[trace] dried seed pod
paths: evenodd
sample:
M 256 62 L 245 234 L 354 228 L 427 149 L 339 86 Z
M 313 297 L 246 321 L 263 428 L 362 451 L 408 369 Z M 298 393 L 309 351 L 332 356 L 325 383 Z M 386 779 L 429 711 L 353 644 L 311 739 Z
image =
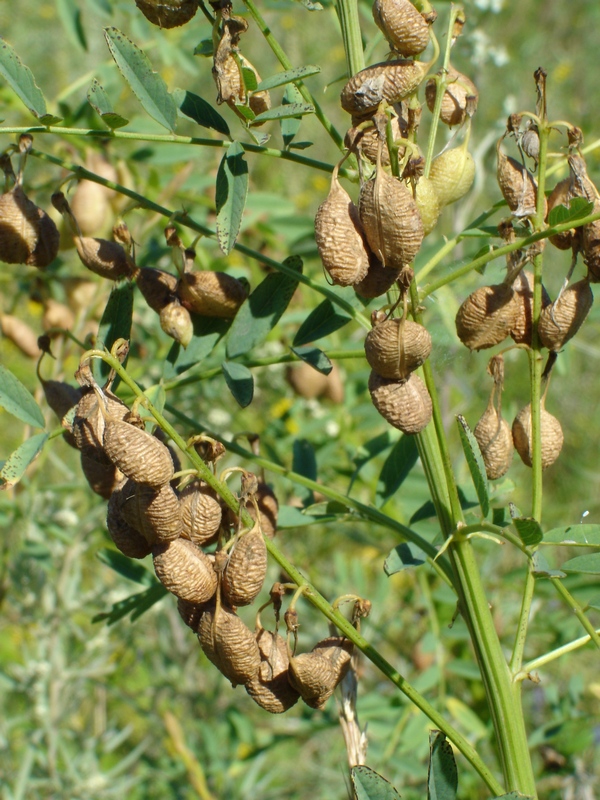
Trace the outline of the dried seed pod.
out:
M 162 28 L 171 28 L 183 25 L 190 21 L 196 13 L 198 6 L 198 0 L 154 0 L 135 0 L 137 6 L 148 20 L 152 23 Z
M 214 491 L 207 485 L 199 481 L 194 481 L 183 490 L 180 496 L 181 512 L 183 528 L 182 535 L 199 546 L 205 546 L 215 541 L 217 537 L 222 518 L 222 509 Z
M 473 158 L 465 146 L 461 146 L 443 152 L 433 160 L 429 178 L 435 190 L 441 207 L 451 204 L 465 196 L 472 186 L 475 174 L 475 164 Z
M 468 296 L 459 309 L 456 316 L 456 327 L 459 338 L 470 350 L 478 350 L 492 347 L 505 339 L 516 326 L 519 307 L 515 294 L 511 286 L 503 284 L 481 287 Z
M 511 429 L 507 422 L 500 416 L 491 399 L 486 410 L 478 422 L 473 432 L 481 451 L 488 479 L 493 480 L 498 479 L 506 473 L 512 461 L 514 449 Z
M 165 588 L 170 592 L 183 600 L 193 603 L 206 603 L 215 595 L 217 587 L 217 578 L 211 563 L 203 551 L 191 542 L 182 538 L 155 545 L 152 550 L 154 567 L 156 575 Z
M 42 320 L 42 326 L 45 332 L 49 332 L 53 329 L 58 328 L 65 330 L 72 329 L 75 323 L 75 318 L 73 313 L 69 307 L 50 298 L 44 301 L 44 312 Z M 50 335 L 55 336 L 59 334 L 54 332 Z
M 250 605 L 260 593 L 266 576 L 267 566 L 267 552 L 265 542 L 257 525 L 251 531 L 240 536 L 231 551 L 222 575 L 221 589 L 223 598 L 228 605 L 235 607 Z
M 46 401 L 51 409 L 61 421 L 72 408 L 77 405 L 82 396 L 82 392 L 80 387 L 75 387 L 65 382 L 52 380 L 45 380 L 40 378 Z M 63 437 L 66 442 L 72 447 L 77 448 L 77 444 L 71 430 L 67 429 Z
M 255 494 L 259 513 L 260 528 L 264 536 L 271 539 L 274 537 L 277 529 L 277 522 L 279 505 L 275 494 L 269 485 L 261 481 Z M 252 518 L 256 520 L 256 509 L 253 502 L 248 501 L 246 506 Z
M 397 380 L 404 380 L 427 359 L 431 351 L 432 345 L 431 337 L 427 330 L 421 325 L 403 317 L 402 319 L 388 319 L 375 325 L 365 339 L 365 352 L 368 363 L 377 374 L 385 378 L 391 378 Z
M 472 115 L 476 110 L 478 99 L 478 90 L 469 78 L 450 66 L 446 78 L 447 84 L 442 101 L 440 119 L 443 123 L 449 126 L 462 125 L 468 115 Z M 437 82 L 433 78 L 427 82 L 425 92 L 426 102 L 429 109 L 432 113 L 435 105 L 437 90 Z
M 248 94 L 248 104 L 253 113 L 257 116 L 271 108 L 271 104 L 270 93 L 266 90 L 260 91 L 250 91 Z M 254 74 L 255 79 L 257 86 L 261 81 L 261 77 L 256 69 L 247 58 L 240 53 L 238 55 L 243 70 L 248 70 Z
M 541 443 L 541 451 L 542 469 L 545 469 L 553 464 L 560 454 L 564 439 L 562 430 L 559 420 L 542 407 L 540 411 Z M 515 448 L 526 466 L 532 467 L 532 428 L 531 405 L 527 404 L 517 415 L 512 426 L 512 433 Z
M 383 295 L 395 284 L 401 273 L 401 269 L 385 268 L 373 253 L 369 253 L 369 268 L 367 274 L 363 280 L 354 285 L 355 292 L 362 297 L 369 299 Z
M 385 100 L 390 106 L 400 101 L 412 93 L 422 81 L 427 71 L 429 64 L 422 62 L 400 59 L 396 61 L 383 62 L 366 68 L 355 74 L 345 85 L 341 94 L 341 104 L 345 111 L 355 116 L 364 117 L 376 111 L 380 103 Z
M 120 513 L 124 520 L 143 535 L 150 544 L 163 543 L 180 537 L 183 529 L 181 508 L 178 496 L 168 482 L 157 489 L 128 480 L 119 488 Z
M 595 283 L 600 282 L 600 220 L 598 220 L 583 226 L 583 259 L 588 269 L 588 281 Z M 594 204 L 593 212 L 596 213 L 600 211 L 600 201 Z
M 573 185 L 570 176 L 559 182 L 552 191 L 548 199 L 548 215 L 556 206 L 563 205 L 569 208 L 571 199 L 578 195 L 572 193 Z M 571 249 L 581 234 L 581 228 L 574 228 L 567 231 L 555 234 L 549 237 L 549 241 L 557 248 L 563 250 Z
M 17 264 L 24 264 L 42 269 L 49 265 L 57 256 L 59 246 L 60 234 L 53 220 L 27 197 L 21 185 L 17 183 L 13 188 L 0 195 L 0 260 L 6 263 Z
M 290 657 L 288 678 L 292 687 L 298 691 L 304 702 L 309 706 L 316 709 L 322 709 L 326 702 L 332 695 L 338 683 L 338 674 L 336 668 L 330 659 L 316 652 L 299 654 L 301 655 Z
M 111 415 L 106 417 L 104 427 L 103 444 L 106 455 L 126 476 L 136 482 L 158 488 L 172 479 L 174 472 L 174 465 L 168 448 L 155 437 L 145 431 L 138 428 Z
M 73 422 L 73 433 L 78 449 L 88 458 L 107 465 L 112 463 L 104 451 L 103 440 L 105 424 L 104 416 L 100 408 L 98 399 L 94 391 L 89 389 L 85 390 L 78 403 Z M 104 391 L 104 398 L 106 407 L 111 416 L 122 419 L 129 413 L 129 408 L 110 392 Z
M 182 305 L 177 298 L 162 308 L 159 314 L 161 327 L 164 332 L 185 348 L 187 347 L 192 339 L 194 331 L 193 323 L 189 310 Z
M 178 598 L 177 603 L 177 609 L 180 616 L 187 626 L 196 633 L 198 633 L 201 620 L 204 613 L 209 610 L 214 610 L 214 604 L 210 601 L 207 603 L 194 603 Z
M 553 351 L 558 351 L 576 334 L 586 318 L 593 304 L 593 295 L 588 279 L 582 279 L 567 288 L 557 300 L 542 311 L 539 322 L 538 332 L 542 345 Z
M 424 236 L 428 236 L 432 231 L 436 225 L 441 211 L 441 204 L 437 194 L 436 188 L 432 180 L 422 175 L 415 187 L 415 201 L 423 224 L 424 232 Z
M 115 191 L 97 182 L 83 179 L 79 181 L 71 199 L 71 209 L 78 222 L 82 235 L 87 236 L 97 235 L 104 232 L 110 222 L 111 216 L 111 201 L 116 195 Z M 114 166 L 109 162 L 104 154 L 96 151 L 88 151 L 85 162 L 86 168 L 90 171 L 112 182 L 118 182 L 118 174 Z
M 361 190 L 359 201 L 359 214 L 369 246 L 385 268 L 399 269 L 411 263 L 420 248 L 424 234 L 424 229 L 417 205 L 407 187 L 397 178 L 387 175 L 382 169 L 378 169 L 376 176 L 365 183 Z
M 420 53 L 427 47 L 430 37 L 428 22 L 409 0 L 375 0 L 372 10 L 375 22 L 395 51 L 404 56 L 412 56 Z
M 39 358 L 41 352 L 38 343 L 38 337 L 34 331 L 24 322 L 14 315 L 2 314 L 0 317 L 0 329 L 4 336 L 15 344 L 23 354 L 31 358 Z M 0 260 L 2 255 L 0 250 Z
M 533 311 L 533 296 L 534 276 L 532 272 L 521 270 L 513 285 L 518 308 L 516 320 L 510 332 L 510 335 L 516 343 L 531 345 L 532 339 Z M 542 308 L 546 308 L 551 301 L 546 289 L 542 285 Z
M 120 510 L 120 497 L 114 495 L 109 499 L 106 523 L 109 534 L 114 543 L 123 554 L 131 558 L 143 558 L 150 554 L 152 546 L 145 537 L 126 522 L 121 515 Z M 89 462 L 93 464 L 96 462 Z
M 322 656 L 330 661 L 336 672 L 336 683 L 339 683 L 345 676 L 350 668 L 354 645 L 350 640 L 342 636 L 331 636 L 319 641 L 313 648 L 312 652 Z
M 500 189 L 503 196 L 513 214 L 520 217 L 530 216 L 536 213 L 537 193 L 537 183 L 531 173 L 521 164 L 512 157 L 507 157 L 500 148 L 501 138 L 497 145 L 497 178 Z
M 177 288 L 178 281 L 177 277 L 163 270 L 147 267 L 138 269 L 135 278 L 138 287 L 149 307 L 159 314 L 166 305 L 173 301 Z
M 207 611 L 201 618 L 198 634 L 200 644 L 206 656 L 234 686 L 238 684 L 247 684 L 256 678 L 261 662 L 259 648 L 255 637 L 234 611 L 221 606 L 214 611 Z
M 182 303 L 189 311 L 205 316 L 224 318 L 233 318 L 246 298 L 248 293 L 246 284 L 224 272 L 202 271 L 191 271 L 183 274 L 178 286 L 178 295 Z
M 123 473 L 111 463 L 101 463 L 81 453 L 80 457 L 82 470 L 83 474 L 91 489 L 100 496 L 108 500 L 118 488 L 124 479 Z M 68 435 L 69 434 L 65 434 L 65 440 Z
M 308 399 L 319 397 L 324 397 L 335 403 L 343 402 L 344 393 L 339 369 L 335 363 L 331 372 L 327 375 L 318 372 L 305 361 L 289 368 L 286 374 L 287 380 L 295 391 L 301 396 Z
M 351 128 L 347 133 L 345 137 L 344 143 L 347 148 L 351 150 L 360 152 L 370 163 L 376 164 L 380 148 L 380 136 L 376 126 L 372 125 L 363 129 Z M 392 139 L 396 142 L 402 138 L 402 131 L 400 122 L 398 118 L 394 116 L 391 119 Z M 381 164 L 388 167 L 390 163 L 390 158 L 388 148 L 385 140 L 381 149 Z M 398 158 L 401 159 L 405 152 L 405 147 L 401 146 L 398 149 Z M 353 124 L 358 125 L 363 121 L 359 118 L 353 120 Z
M 261 659 L 261 663 L 256 678 L 245 684 L 246 691 L 255 702 L 264 709 L 271 713 L 283 713 L 293 706 L 298 700 L 300 695 L 291 685 L 288 680 L 289 658 L 286 642 L 280 635 L 261 628 L 256 635 Z
M 81 262 L 93 273 L 110 280 L 116 280 L 123 277 L 131 278 L 134 271 L 134 265 L 122 246 L 116 242 L 108 240 L 89 237 L 75 237 L 75 245 Z
M 394 427 L 409 435 L 418 433 L 426 427 L 432 416 L 432 402 L 426 387 L 422 380 L 414 372 L 406 381 L 398 381 L 383 378 L 372 371 L 368 383 L 372 401 L 379 413 Z
M 360 281 L 366 276 L 369 265 L 369 257 L 363 237 L 358 211 L 347 192 L 343 189 L 338 180 L 336 167 L 333 173 L 330 191 L 326 200 L 320 205 L 315 218 L 315 236 L 318 250 L 324 267 L 335 284 L 345 286 L 352 285 Z

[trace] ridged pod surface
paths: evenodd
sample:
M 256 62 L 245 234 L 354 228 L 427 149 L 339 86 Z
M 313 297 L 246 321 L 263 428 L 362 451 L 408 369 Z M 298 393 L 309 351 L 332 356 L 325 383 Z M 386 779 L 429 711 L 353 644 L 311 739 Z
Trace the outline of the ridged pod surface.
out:
M 103 439 L 104 449 L 107 456 L 126 476 L 137 483 L 144 484 L 154 487 L 159 487 L 170 481 L 174 473 L 173 462 L 168 448 L 152 435 L 128 423 L 111 416 L 106 419 Z
M 194 481 L 183 490 L 180 496 L 181 511 L 183 527 L 182 535 L 199 546 L 204 546 L 215 541 L 217 537 L 222 517 L 222 510 L 215 493 L 209 486 L 198 481 Z
M 182 518 L 179 498 L 169 483 L 164 484 L 158 489 L 143 484 L 139 484 L 132 480 L 127 480 L 120 489 L 120 499 L 121 515 L 128 523 L 142 534 L 152 544 L 165 542 L 178 538 L 182 532 Z
M 354 285 L 356 293 L 365 298 L 373 298 L 378 297 L 386 293 L 394 284 L 400 276 L 401 269 L 385 268 L 374 254 L 370 252 L 369 259 L 369 268 L 367 274 L 361 281 Z
M 53 220 L 29 199 L 20 185 L 17 185 L 0 196 L 0 261 L 13 264 L 24 264 L 42 269 L 49 265 L 58 254 L 60 234 Z
M 223 598 L 228 605 L 234 607 L 249 605 L 253 602 L 260 592 L 265 580 L 267 568 L 267 551 L 263 536 L 256 525 L 251 531 L 240 536 L 231 551 L 222 575 L 221 588 Z
M 409 435 L 418 433 L 424 429 L 432 418 L 432 402 L 426 387 L 422 380 L 414 372 L 406 381 L 398 381 L 384 378 L 371 371 L 368 385 L 372 400 L 378 412 L 394 427 Z
M 110 498 L 108 505 L 106 522 L 108 532 L 112 540 L 121 553 L 131 558 L 143 558 L 150 554 L 152 550 L 152 546 L 142 534 L 127 523 L 123 518 L 120 512 L 120 499 L 117 495 Z
M 178 280 L 177 277 L 163 270 L 149 267 L 143 267 L 136 272 L 135 279 L 138 287 L 149 307 L 158 313 L 170 302 L 172 302 L 177 289 Z
M 135 0 L 137 6 L 148 20 L 154 24 L 162 28 L 171 28 L 183 25 L 193 18 L 198 8 L 198 0 L 150 0 Z
M 375 0 L 372 10 L 375 22 L 395 51 L 404 56 L 411 56 L 421 53 L 427 46 L 430 40 L 429 25 L 421 13 L 407 0 Z
M 277 524 L 279 505 L 276 497 L 270 486 L 264 482 L 260 482 L 256 494 L 256 498 L 259 514 L 259 522 L 261 531 L 267 538 L 272 539 L 275 535 L 277 528 Z M 245 505 L 251 517 L 255 520 L 257 519 L 256 509 L 253 502 L 249 500 Z
M 342 680 L 349 670 L 354 647 L 352 642 L 344 637 L 340 636 L 331 636 L 319 641 L 313 648 L 312 652 L 322 656 L 329 660 L 333 666 L 336 673 L 336 684 Z
M 135 266 L 123 247 L 117 242 L 96 238 L 75 236 L 75 246 L 80 259 L 86 268 L 97 275 L 110 280 L 116 280 L 124 277 L 131 278 L 135 270 Z
M 368 67 L 355 74 L 345 85 L 341 94 L 341 104 L 345 111 L 355 116 L 365 116 L 375 111 L 383 99 L 391 105 L 400 101 L 413 92 L 418 86 L 427 72 L 428 64 L 424 62 L 418 62 L 400 59 L 396 61 L 384 62 Z
M 359 201 L 359 214 L 369 246 L 385 268 L 399 269 L 411 263 L 420 248 L 424 235 L 424 229 L 418 208 L 409 189 L 399 180 L 378 169 L 377 174 L 362 186 Z
M 449 126 L 461 125 L 466 120 L 467 112 L 468 98 L 471 98 L 469 111 L 474 112 L 477 106 L 478 90 L 470 79 L 450 66 L 447 75 L 447 84 L 442 101 L 440 119 L 443 123 Z M 436 80 L 427 81 L 425 92 L 426 102 L 429 109 L 432 113 L 435 106 L 437 87 Z
M 174 299 L 162 308 L 159 315 L 161 329 L 169 336 L 185 348 L 188 346 L 193 336 L 194 329 L 192 319 L 190 313 L 187 308 L 182 305 L 178 299 Z
M 315 652 L 301 654 L 290 658 L 289 671 L 289 681 L 293 688 L 297 690 L 304 701 L 310 708 L 321 709 L 334 692 L 338 682 L 338 673 L 333 663 L 328 658 Z
M 357 149 L 371 164 L 376 164 L 379 152 L 380 138 L 377 128 L 373 125 L 366 128 L 358 132 L 353 126 L 347 133 L 344 142 L 345 146 L 349 149 Z M 395 142 L 401 138 L 402 134 L 400 124 L 398 117 L 392 117 L 391 124 L 392 136 Z M 390 162 L 389 151 L 386 142 L 383 141 L 381 149 L 380 163 L 384 166 L 389 166 Z M 404 156 L 405 146 L 399 146 L 398 151 L 398 158 L 400 159 Z M 352 121 L 358 126 L 362 120 L 358 118 Z
M 256 638 L 234 611 L 222 606 L 214 611 L 207 611 L 202 617 L 199 628 L 198 637 L 203 651 L 207 657 L 233 685 L 246 684 L 255 679 L 260 668 L 261 658 Z
M 410 320 L 392 319 L 387 319 L 373 327 L 365 339 L 365 352 L 367 361 L 374 371 L 382 377 L 402 380 L 406 378 L 427 359 L 431 351 L 432 345 L 431 336 L 423 326 Z
M 502 194 L 510 210 L 517 216 L 530 216 L 536 213 L 537 191 L 537 183 L 526 167 L 511 157 L 505 155 L 498 144 L 497 151 L 497 179 Z
M 110 464 L 111 460 L 104 451 L 103 440 L 105 425 L 105 418 L 101 411 L 97 396 L 93 390 L 86 390 L 82 396 L 77 406 L 73 422 L 73 435 L 78 448 L 85 457 L 103 464 Z M 123 420 L 129 412 L 129 408 L 110 392 L 106 391 L 104 395 L 107 411 L 111 416 Z
M 297 690 L 292 687 L 288 680 L 289 658 L 286 642 L 281 636 L 261 628 L 256 634 L 256 638 L 260 652 L 261 662 L 256 678 L 246 683 L 245 687 L 248 694 L 257 704 L 270 713 L 283 713 L 293 706 L 298 700 L 300 696 Z
M 516 343 L 526 344 L 531 345 L 532 339 L 533 313 L 533 295 L 534 277 L 533 272 L 522 270 L 514 282 L 513 286 L 518 307 L 516 320 L 510 332 L 510 335 Z M 546 308 L 551 302 L 550 298 L 545 288 L 542 285 L 542 308 Z
M 331 187 L 327 198 L 319 207 L 315 219 L 315 237 L 319 253 L 324 267 L 335 284 L 345 286 L 352 285 L 360 281 L 366 276 L 369 265 L 369 256 L 365 245 L 358 210 L 347 193 L 340 184 L 335 171 L 332 177 Z
M 91 459 L 82 452 L 80 456 L 82 470 L 83 474 L 91 489 L 97 494 L 107 500 L 112 496 L 124 479 L 123 473 L 111 463 L 99 463 L 97 460 Z
M 540 411 L 541 433 L 541 453 L 542 469 L 545 469 L 553 464 L 559 456 L 564 440 L 562 429 L 559 420 L 541 407 Z M 525 465 L 532 467 L 532 428 L 531 405 L 527 404 L 517 415 L 512 426 L 512 431 L 514 446 Z
M 423 224 L 424 236 L 428 236 L 436 226 L 442 207 L 433 181 L 429 178 L 422 176 L 419 180 L 415 188 L 415 201 Z
M 186 539 L 180 538 L 168 542 L 155 545 L 152 551 L 155 572 L 159 580 L 167 590 L 183 600 L 193 603 L 206 603 L 215 595 L 217 587 L 217 577 L 211 562 L 201 549 Z
M 475 175 L 475 163 L 472 156 L 466 148 L 460 147 L 445 151 L 435 158 L 432 163 L 429 178 L 436 192 L 441 207 L 445 206 L 455 202 L 465 196 L 472 186 Z
M 514 451 L 511 428 L 505 420 L 500 417 L 494 405 L 490 403 L 474 429 L 474 435 L 479 445 L 483 459 L 488 479 L 493 480 L 498 479 L 506 473 L 511 464 Z
M 178 295 L 182 303 L 189 311 L 202 315 L 223 318 L 233 318 L 246 298 L 248 293 L 246 285 L 237 279 L 223 272 L 207 271 L 193 271 L 184 273 L 178 287 Z
M 212 602 L 206 603 L 193 603 L 177 598 L 177 609 L 181 618 L 188 627 L 196 633 L 198 633 L 201 620 L 204 613 L 209 610 L 214 611 L 214 605 Z
M 470 350 L 478 350 L 491 347 L 506 339 L 515 326 L 519 309 L 513 288 L 505 283 L 481 287 L 467 297 L 458 310 L 456 317 L 456 327 L 459 338 Z
M 538 332 L 542 345 L 553 351 L 558 351 L 576 334 L 586 318 L 593 304 L 593 295 L 588 279 L 582 279 L 566 289 L 557 301 L 543 310 L 539 319 Z

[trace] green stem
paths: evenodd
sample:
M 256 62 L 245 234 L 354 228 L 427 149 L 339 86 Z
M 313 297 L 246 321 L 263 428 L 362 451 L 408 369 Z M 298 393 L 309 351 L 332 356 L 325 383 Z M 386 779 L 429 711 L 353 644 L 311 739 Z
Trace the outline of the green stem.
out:
M 510 670 L 514 677 L 521 670 L 530 614 L 534 591 L 535 579 L 533 572 L 533 563 L 530 561 L 523 590 L 521 606 L 517 628 L 510 664 Z
M 526 663 L 520 672 L 515 676 L 514 680 L 523 680 L 529 677 L 532 671 L 539 669 L 549 663 L 565 654 L 572 652 L 588 644 L 592 639 L 591 635 L 586 635 L 562 646 Z M 596 629 L 596 634 L 600 635 L 600 629 Z
M 439 672 L 439 691 L 437 701 L 438 708 L 444 708 L 445 704 L 446 690 L 446 680 L 445 671 L 446 655 L 441 633 L 440 623 L 430 586 L 428 577 L 422 570 L 417 571 L 418 580 L 425 603 L 432 636 L 436 644 L 436 662 Z
M 575 615 L 589 635 L 596 647 L 600 649 L 600 636 L 596 631 L 594 627 L 586 615 L 581 605 L 571 594 L 564 585 L 562 579 L 555 577 L 551 577 L 550 580 L 557 591 Z
M 504 538 L 520 550 L 529 558 L 531 558 L 530 553 L 519 537 L 509 531 L 506 527 L 502 527 L 485 521 L 482 521 L 468 526 L 461 527 L 461 535 L 467 535 L 472 533 L 485 532 L 492 533 Z
M 343 43 L 345 52 L 348 78 L 354 75 L 365 67 L 365 63 L 361 31 L 358 10 L 358 5 L 356 0 L 337 0 L 336 7 L 340 23 Z

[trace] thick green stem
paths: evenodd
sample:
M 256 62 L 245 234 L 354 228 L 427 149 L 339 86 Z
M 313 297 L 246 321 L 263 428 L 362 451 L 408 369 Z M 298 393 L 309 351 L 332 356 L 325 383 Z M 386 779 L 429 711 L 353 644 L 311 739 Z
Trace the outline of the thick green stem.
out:
M 358 9 L 358 5 L 356 0 L 337 0 L 336 9 L 338 13 L 346 59 L 348 77 L 352 76 L 364 68 L 365 63 Z

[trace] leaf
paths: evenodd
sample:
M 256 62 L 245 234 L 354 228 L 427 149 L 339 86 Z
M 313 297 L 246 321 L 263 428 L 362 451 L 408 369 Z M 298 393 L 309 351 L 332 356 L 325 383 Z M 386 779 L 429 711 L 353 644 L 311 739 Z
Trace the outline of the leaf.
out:
M 516 529 L 520 539 L 527 546 L 534 546 L 540 543 L 543 539 L 543 533 L 540 524 L 534 518 L 526 517 L 513 517 L 512 523 Z
M 314 65 L 307 65 L 298 68 L 287 70 L 272 76 L 260 82 L 257 87 L 258 91 L 268 90 L 297 81 L 321 72 L 321 67 Z
M 92 618 L 92 623 L 97 623 L 105 620 L 109 626 L 114 624 L 129 614 L 132 622 L 137 619 L 165 596 L 169 592 L 157 581 L 154 585 L 142 592 L 136 593 L 113 604 L 110 612 L 103 612 L 96 615 Z
M 295 439 L 293 445 L 293 454 L 292 471 L 313 481 L 317 480 L 317 464 L 315 451 L 311 443 L 305 439 Z
M 550 577 L 562 578 L 566 577 L 566 574 L 560 570 L 551 568 L 543 554 L 539 550 L 534 553 L 532 563 L 532 569 L 533 575 L 537 578 L 552 578 Z
M 290 348 L 293 353 L 306 363 L 322 374 L 327 375 L 332 371 L 333 367 L 332 363 L 323 351 L 318 348 L 306 345 L 298 348 Z
M 116 340 L 120 338 L 130 341 L 131 335 L 131 329 L 133 310 L 133 302 L 134 286 L 133 282 L 123 281 L 113 287 L 99 325 L 97 340 L 98 348 L 106 347 L 109 351 Z M 98 383 L 103 383 L 107 378 L 110 372 L 110 368 L 102 359 L 94 359 L 93 370 L 94 377 Z M 118 376 L 113 385 L 113 389 L 118 386 Z
M 249 352 L 253 347 L 263 342 L 282 316 L 298 286 L 298 280 L 282 272 L 274 272 L 267 275 L 248 297 L 239 309 L 232 323 L 227 342 L 227 354 L 230 359 Z M 298 256 L 290 256 L 283 263 L 302 275 L 303 262 Z
M 253 69 L 243 66 L 241 68 L 242 78 L 244 83 L 244 87 L 247 92 L 252 92 L 256 90 L 258 85 L 256 74 Z
M 109 27 L 104 29 L 105 38 L 112 56 L 116 63 L 119 70 L 144 109 L 152 118 L 169 131 L 174 132 L 177 118 L 177 107 L 173 98 L 169 93 L 161 76 L 152 69 L 152 65 L 143 51 L 115 27 Z
M 36 428 L 45 428 L 45 421 L 42 412 L 32 395 L 11 371 L 0 364 L 0 407 L 16 418 Z
M 323 522 L 323 517 L 310 515 L 304 512 L 306 511 L 293 506 L 284 505 L 279 507 L 277 523 L 278 529 L 302 527 Z
M 214 53 L 214 45 L 212 39 L 205 39 L 200 41 L 198 45 L 194 48 L 193 55 L 203 56 L 204 57 L 213 57 Z
M 83 28 L 81 11 L 77 6 L 74 0 L 57 0 L 57 8 L 59 16 L 68 36 L 75 45 L 87 52 L 88 49 L 85 33 Z
M 47 113 L 46 101 L 29 68 L 23 64 L 12 47 L 5 40 L 0 37 L 0 75 L 4 78 L 15 93 L 32 114 L 44 125 L 50 125 L 60 121 L 60 118 Z
M 411 436 L 402 436 L 395 444 L 383 465 L 378 481 L 376 493 L 376 506 L 381 507 L 391 497 L 396 493 L 418 460 L 418 452 L 415 438 Z
M 426 554 L 414 545 L 406 543 L 402 543 L 390 551 L 384 563 L 384 571 L 388 577 L 406 569 L 414 568 L 420 566 L 426 562 Z
M 555 528 L 545 533 L 543 537 L 544 543 L 568 546 L 600 546 L 600 525 L 588 524 L 576 524 L 564 527 Z
M 229 147 L 219 166 L 216 182 L 217 238 L 222 251 L 228 256 L 233 247 L 240 229 L 248 188 L 248 168 L 244 156 L 243 146 L 238 142 L 233 142 Z
M 173 344 L 164 364 L 164 378 L 168 380 L 183 373 L 200 362 L 210 354 L 218 342 L 229 330 L 232 320 L 213 317 L 208 317 L 192 314 L 194 333 L 192 339 L 185 350 L 178 342 Z
M 516 791 L 500 796 L 495 797 L 491 800 L 533 800 L 533 797 L 528 795 L 523 795 Z
M 416 512 L 414 512 L 409 521 L 409 525 L 411 525 L 422 520 L 429 519 L 436 516 L 435 506 L 431 500 L 427 500 Z M 457 487 L 460 505 L 463 510 L 468 510 L 478 505 L 478 503 L 469 501 L 460 486 Z
M 561 569 L 567 573 L 588 574 L 592 574 L 596 575 L 600 574 L 600 553 L 594 553 L 573 558 L 561 565 Z
M 280 120 L 280 126 L 285 148 L 289 148 L 292 144 L 294 138 L 300 129 L 302 118 L 303 117 L 284 118 Z M 286 88 L 282 101 L 284 105 L 302 102 L 302 96 L 294 84 L 289 84 Z M 311 143 L 303 143 L 309 145 Z
M 323 10 L 322 4 L 316 0 L 298 0 L 307 10 L 312 11 L 319 11 Z
M 587 216 L 593 212 L 594 204 L 583 197 L 576 197 L 570 200 L 569 207 L 561 204 L 553 208 L 550 212 L 548 219 L 548 225 L 551 227 L 569 222 L 575 221 Z
M 355 800 L 399 800 L 400 796 L 392 784 L 376 772 L 368 767 L 362 765 L 351 768 L 351 779 L 354 791 L 354 796 Z
M 211 129 L 226 136 L 230 137 L 230 130 L 228 125 L 224 118 L 205 100 L 201 97 L 191 92 L 180 89 L 175 89 L 172 93 L 173 98 L 181 113 L 202 126 Z
M 97 558 L 103 563 L 122 576 L 132 581 L 148 587 L 153 586 L 158 582 L 154 575 L 141 563 L 128 558 L 119 551 L 107 548 L 104 548 L 97 552 Z
M 248 368 L 238 363 L 225 361 L 222 365 L 222 369 L 227 385 L 231 392 L 234 398 L 242 408 L 246 407 L 252 402 L 254 390 L 254 383 L 252 374 Z
M 129 120 L 114 112 L 112 105 L 101 84 L 94 78 L 91 85 L 87 93 L 87 99 L 89 103 L 105 123 L 109 127 L 114 130 L 129 124 Z
M 0 479 L 5 482 L 0 486 L 1 489 L 6 489 L 12 487 L 20 481 L 28 467 L 37 457 L 40 453 L 48 439 L 48 434 L 44 433 L 39 433 L 33 435 L 19 446 L 8 458 L 4 463 L 0 472 Z
M 301 325 L 294 338 L 293 343 L 294 346 L 300 346 L 317 340 L 324 337 L 346 325 L 351 319 L 350 315 L 333 305 L 330 299 L 326 299 L 315 308 L 308 316 Z
M 430 760 L 428 774 L 428 800 L 454 800 L 456 796 L 458 778 L 456 765 L 451 745 L 441 731 L 430 731 Z
M 253 125 L 258 125 L 270 120 L 283 119 L 300 116 L 315 112 L 314 106 L 304 103 L 288 103 L 267 110 L 255 116 L 251 123 Z
M 482 512 L 484 517 L 488 515 L 490 506 L 489 501 L 488 484 L 485 467 L 479 446 L 475 437 L 468 425 L 465 418 L 461 415 L 457 415 L 458 429 L 462 445 Z

